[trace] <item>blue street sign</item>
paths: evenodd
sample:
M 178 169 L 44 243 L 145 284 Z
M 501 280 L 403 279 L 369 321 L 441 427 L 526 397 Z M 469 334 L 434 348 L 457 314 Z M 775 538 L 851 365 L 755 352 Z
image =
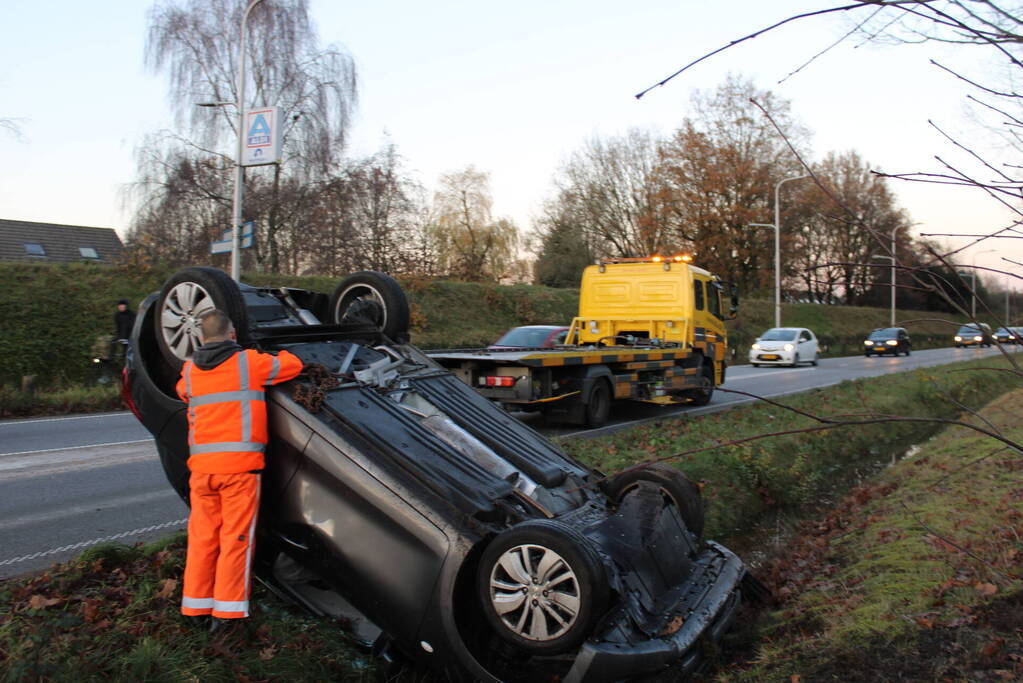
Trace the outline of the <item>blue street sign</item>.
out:
M 221 240 L 210 242 L 210 254 L 230 253 L 232 249 L 232 233 L 231 229 L 226 229 L 222 235 Z M 239 239 L 239 244 L 240 248 L 252 248 L 254 241 L 254 223 L 250 221 L 242 224 Z

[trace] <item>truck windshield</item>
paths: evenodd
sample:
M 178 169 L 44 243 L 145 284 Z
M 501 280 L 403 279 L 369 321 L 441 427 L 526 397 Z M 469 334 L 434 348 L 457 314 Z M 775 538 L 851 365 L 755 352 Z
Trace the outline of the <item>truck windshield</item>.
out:
M 765 341 L 792 341 L 796 339 L 798 331 L 794 329 L 778 328 L 773 328 L 761 335 L 760 340 Z

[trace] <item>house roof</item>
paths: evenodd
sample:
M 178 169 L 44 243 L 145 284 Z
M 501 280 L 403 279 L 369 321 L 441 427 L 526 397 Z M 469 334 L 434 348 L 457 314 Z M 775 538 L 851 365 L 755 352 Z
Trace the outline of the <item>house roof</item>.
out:
M 0 261 L 45 262 L 60 263 L 90 261 L 104 263 L 113 263 L 123 252 L 122 242 L 114 229 L 0 219 Z

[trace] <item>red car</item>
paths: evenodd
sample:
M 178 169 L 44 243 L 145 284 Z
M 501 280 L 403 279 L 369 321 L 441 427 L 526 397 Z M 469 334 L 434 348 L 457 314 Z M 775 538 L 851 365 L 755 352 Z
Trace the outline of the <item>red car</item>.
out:
M 550 348 L 564 343 L 568 332 L 570 328 L 566 326 L 542 325 L 529 325 L 516 327 L 509 330 L 490 346 L 489 349 L 521 348 Z

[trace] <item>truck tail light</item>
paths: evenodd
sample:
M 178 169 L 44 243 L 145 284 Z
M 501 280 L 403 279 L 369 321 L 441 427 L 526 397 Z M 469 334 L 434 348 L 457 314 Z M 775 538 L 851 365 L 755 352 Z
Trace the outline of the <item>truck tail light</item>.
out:
M 495 387 L 513 387 L 517 377 L 507 376 L 486 376 L 480 378 L 480 383 L 482 386 Z

